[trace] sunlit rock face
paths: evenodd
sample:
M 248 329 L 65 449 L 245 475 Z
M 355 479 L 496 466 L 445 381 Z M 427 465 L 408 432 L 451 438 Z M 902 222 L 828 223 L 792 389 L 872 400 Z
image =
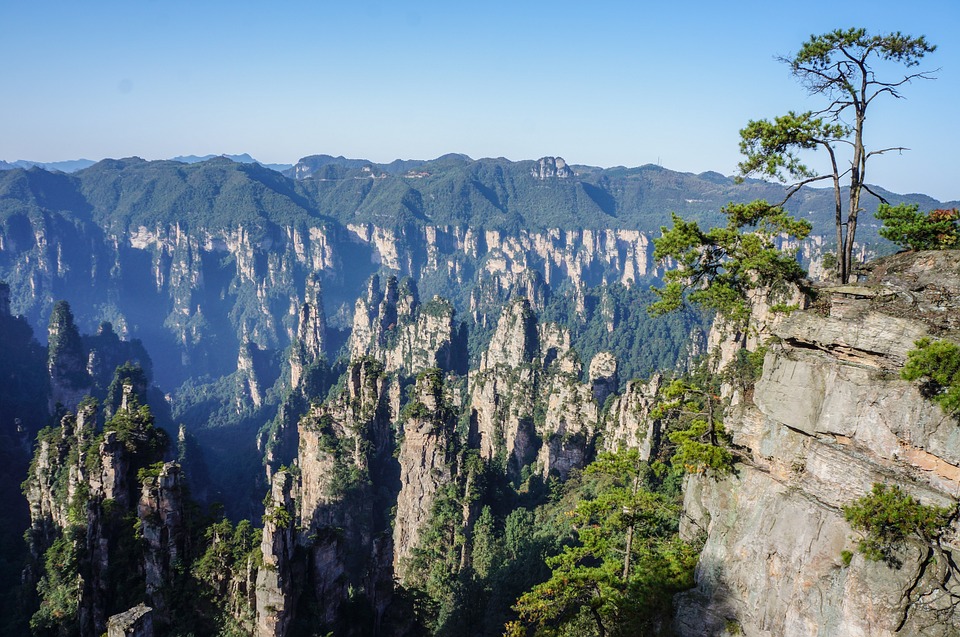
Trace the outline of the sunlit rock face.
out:
M 927 547 L 911 541 L 898 557 L 904 563 L 899 569 L 866 560 L 856 552 L 857 535 L 845 520 L 841 507 L 868 493 L 874 483 L 896 484 L 925 504 L 953 506 L 960 487 L 960 442 L 956 419 L 922 394 L 918 384 L 901 380 L 899 373 L 916 340 L 926 335 L 951 336 L 960 306 L 960 253 L 956 252 L 902 254 L 877 261 L 864 283 L 823 289 L 816 310 L 799 311 L 777 323 L 752 399 L 741 403 L 726 424 L 748 459 L 728 478 L 689 477 L 686 487 L 684 534 L 706 540 L 697 573 L 697 588 L 678 597 L 677 629 L 684 635 L 719 634 L 735 625 L 746 635 L 954 635 L 960 631 L 960 616 L 951 597 L 959 592 L 954 578 L 945 579 L 944 559 L 930 561 Z M 956 523 L 942 540 L 947 555 L 956 554 Z M 843 550 L 854 554 L 849 564 L 840 556 Z

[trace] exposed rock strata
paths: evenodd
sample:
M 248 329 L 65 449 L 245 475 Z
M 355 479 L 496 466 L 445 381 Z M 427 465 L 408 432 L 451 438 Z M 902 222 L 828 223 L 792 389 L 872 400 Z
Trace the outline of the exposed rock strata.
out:
M 399 283 L 395 276 L 387 279 L 385 290 L 379 290 L 379 277 L 373 277 L 369 284 L 366 298 L 357 299 L 350 342 L 351 358 L 356 360 L 364 356 L 369 356 L 384 363 L 386 373 L 401 372 L 409 376 L 434 367 L 449 371 L 462 366 L 466 356 L 465 345 L 454 320 L 454 309 L 450 303 L 437 297 L 426 303 L 421 304 L 414 284 L 409 279 Z
M 683 530 L 690 538 L 704 532 L 706 541 L 697 572 L 697 589 L 680 597 L 677 625 L 682 635 L 720 634 L 734 624 L 746 635 L 845 635 L 884 636 L 898 634 L 945 636 L 960 633 L 960 613 L 946 595 L 960 592 L 953 579 L 941 590 L 937 580 L 944 566 L 927 566 L 926 549 L 912 543 L 901 557 L 904 566 L 899 570 L 855 556 L 848 566 L 840 559 L 841 550 L 855 551 L 855 534 L 844 519 L 841 507 L 868 492 L 875 482 L 895 483 L 925 504 L 954 505 L 960 489 L 960 441 L 956 419 L 945 414 L 913 384 L 899 379 L 899 372 L 914 341 L 934 329 L 946 329 L 960 307 L 939 293 L 960 281 L 960 255 L 955 252 L 898 255 L 873 265 L 874 275 L 861 285 L 831 288 L 825 315 L 810 311 L 795 313 L 773 329 L 778 341 L 770 346 L 751 403 L 741 404 L 727 423 L 736 443 L 749 454 L 750 462 L 738 465 L 737 475 L 718 481 L 699 476 L 688 480 L 685 502 L 688 517 Z M 946 537 L 946 549 L 956 555 L 954 528 Z M 914 297 L 913 312 L 903 312 L 903 300 Z
M 478 435 L 481 457 L 488 459 L 501 458 L 516 476 L 524 466 L 535 462 L 539 473 L 545 476 L 553 472 L 564 479 L 571 469 L 582 467 L 598 432 L 600 412 L 593 383 L 581 383 L 582 364 L 571 346 L 569 331 L 554 324 L 539 324 L 527 300 L 519 299 L 505 308 L 487 349 L 482 355 L 479 367 L 469 375 L 471 422 Z M 615 365 L 607 353 L 601 353 L 594 369 L 605 388 L 614 374 Z
M 443 380 L 439 370 L 432 370 L 418 377 L 413 401 L 406 409 L 406 416 L 402 421 L 402 437 L 399 443 L 398 459 L 400 467 L 400 491 L 397 497 L 397 508 L 393 526 L 394 568 L 401 582 L 405 582 L 406 562 L 420 542 L 421 531 L 427 522 L 438 490 L 453 481 L 455 469 L 456 425 L 455 413 L 450 409 L 443 390 Z

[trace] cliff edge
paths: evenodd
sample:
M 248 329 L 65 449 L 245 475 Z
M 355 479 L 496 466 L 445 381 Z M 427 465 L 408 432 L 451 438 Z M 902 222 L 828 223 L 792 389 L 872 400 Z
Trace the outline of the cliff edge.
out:
M 812 309 L 795 312 L 775 328 L 755 390 L 731 410 L 726 423 L 743 458 L 733 475 L 719 480 L 704 476 L 689 477 L 686 487 L 684 535 L 706 537 L 693 590 L 678 596 L 676 628 L 681 635 L 816 636 L 957 635 L 960 631 L 959 587 L 953 562 L 959 551 L 956 519 L 941 541 L 944 552 L 939 564 L 921 542 L 910 543 L 898 554 L 899 568 L 867 560 L 855 551 L 859 535 L 846 521 L 842 507 L 867 494 L 875 483 L 893 484 L 926 505 L 955 506 L 960 488 L 960 422 L 922 394 L 920 384 L 900 379 L 900 372 L 915 341 L 925 336 L 956 341 L 960 332 L 960 251 L 901 253 L 874 262 L 864 283 L 821 289 Z

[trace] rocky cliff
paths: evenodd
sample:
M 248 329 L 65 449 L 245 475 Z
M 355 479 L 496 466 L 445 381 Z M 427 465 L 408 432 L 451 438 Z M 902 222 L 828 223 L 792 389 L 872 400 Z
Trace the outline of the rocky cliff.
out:
M 554 473 L 565 479 L 571 469 L 582 467 L 594 444 L 601 418 L 601 398 L 605 400 L 616 383 L 616 358 L 607 351 L 597 354 L 591 364 L 591 381 L 581 382 L 582 364 L 576 351 L 571 347 L 569 330 L 555 324 L 539 323 L 527 299 L 518 299 L 506 307 L 477 369 L 470 372 L 468 383 L 471 427 L 477 432 L 481 457 L 502 462 L 516 476 L 523 467 L 535 463 L 536 472 L 546 476 Z
M 842 560 L 841 551 L 855 552 L 857 535 L 845 519 L 841 508 L 869 492 L 874 483 L 896 484 L 924 504 L 954 506 L 960 487 L 960 444 L 956 418 L 945 413 L 915 384 L 900 379 L 899 372 L 916 340 L 928 334 L 952 339 L 959 322 L 960 254 L 953 252 L 899 254 L 874 263 L 868 279 L 860 284 L 822 289 L 813 310 L 796 312 L 776 326 L 753 397 L 736 405 L 726 422 L 744 456 L 733 476 L 718 480 L 703 476 L 689 478 L 686 491 L 687 535 L 705 537 L 695 590 L 681 597 L 677 621 L 681 634 L 808 635 L 954 635 L 960 631 L 960 614 L 954 599 L 960 590 L 948 564 L 931 562 L 931 553 L 921 542 L 910 543 L 897 558 L 903 563 L 899 569 L 856 555 Z M 948 563 L 959 548 L 954 527 L 943 539 Z
M 457 415 L 452 407 L 450 397 L 445 395 L 442 373 L 440 369 L 431 369 L 421 374 L 416 381 L 413 397 L 403 411 L 398 438 L 398 454 L 400 489 L 397 498 L 396 514 L 393 521 L 393 538 L 394 570 L 401 583 L 406 583 L 407 564 L 421 541 L 421 532 L 428 522 L 438 491 L 445 486 L 453 483 L 458 470 L 457 463 L 458 438 L 455 428 Z
M 409 278 L 399 283 L 394 276 L 389 277 L 383 290 L 379 290 L 379 278 L 375 276 L 370 281 L 366 298 L 359 298 L 356 303 L 349 347 L 353 359 L 369 356 L 384 363 L 386 373 L 400 372 L 406 375 L 414 375 L 426 369 L 435 367 L 448 371 L 464 368 L 466 362 L 466 342 L 461 336 L 454 318 L 455 311 L 451 303 L 438 297 L 424 303 L 420 302 L 416 286 Z
M 25 581 L 39 583 L 40 607 L 32 620 L 38 627 L 61 624 L 83 636 L 105 633 L 107 617 L 142 600 L 137 598 L 145 572 L 147 594 L 161 607 L 160 620 L 165 620 L 161 587 L 169 582 L 170 567 L 177 559 L 177 545 L 182 546 L 184 529 L 177 465 L 166 466 L 150 486 L 145 484 L 139 510 L 148 548 L 140 554 L 132 525 L 135 492 L 143 470 L 159 459 L 166 445 L 166 436 L 154 426 L 149 411 L 138 406 L 129 385 L 122 405 L 103 432 L 98 432 L 95 402 L 82 401 L 76 414 L 68 413 L 62 417 L 59 426 L 41 430 L 37 450 L 23 489 L 30 506 L 31 526 L 26 535 L 33 560 L 24 575 Z
M 385 511 L 396 494 L 392 482 L 396 480 L 397 468 L 393 455 L 393 427 L 399 396 L 389 390 L 390 384 L 380 363 L 366 357 L 350 365 L 343 389 L 335 397 L 312 408 L 300 422 L 296 476 L 282 470 L 273 476 L 273 487 L 267 509 L 262 546 L 265 567 L 258 576 L 256 596 L 258 635 L 286 635 L 289 626 L 316 623 L 347 632 L 368 630 L 367 624 L 350 626 L 345 609 L 350 604 L 362 604 L 369 612 L 371 626 L 377 623 L 389 603 L 392 589 L 392 554 Z M 297 614 L 297 607 L 310 610 Z

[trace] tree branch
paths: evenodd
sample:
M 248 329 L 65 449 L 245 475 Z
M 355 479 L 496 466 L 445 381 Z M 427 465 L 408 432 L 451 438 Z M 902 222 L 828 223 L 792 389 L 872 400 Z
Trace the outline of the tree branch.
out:
M 865 183 L 862 188 L 868 192 L 879 199 L 881 203 L 886 204 L 890 203 L 882 196 L 875 192 Z
M 908 151 L 911 149 L 904 147 L 891 147 L 883 149 L 872 151 L 865 155 L 864 160 L 874 155 L 878 155 L 883 154 L 890 151 Z

